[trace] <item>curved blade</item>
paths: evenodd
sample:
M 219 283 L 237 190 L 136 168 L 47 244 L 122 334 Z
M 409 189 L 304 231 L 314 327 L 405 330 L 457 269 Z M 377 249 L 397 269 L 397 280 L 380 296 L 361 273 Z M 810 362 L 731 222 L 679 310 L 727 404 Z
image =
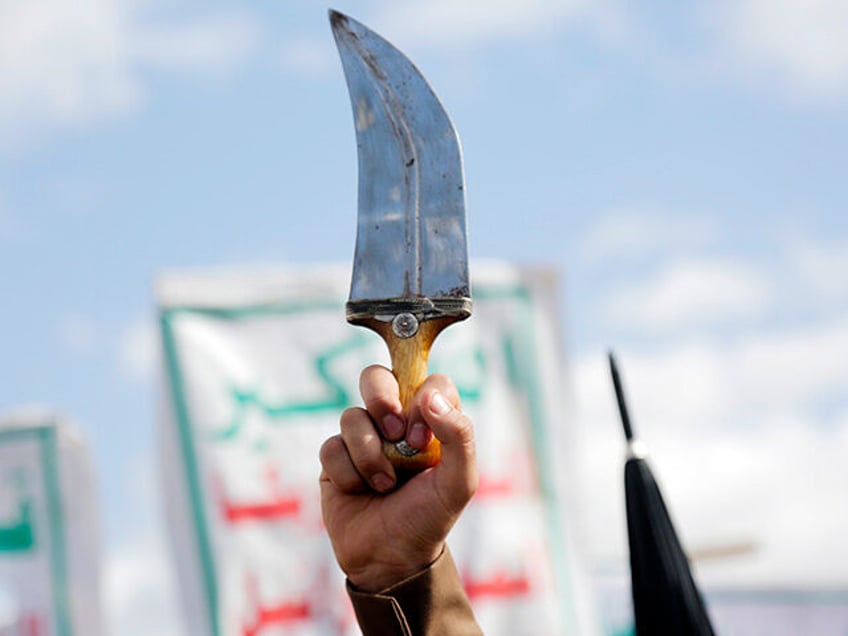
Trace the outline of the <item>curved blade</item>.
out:
M 330 11 L 330 21 L 343 65 L 353 109 L 358 149 L 359 183 L 357 237 L 348 313 L 350 321 L 409 310 L 427 317 L 447 314 L 465 318 L 470 312 L 463 167 L 459 138 L 442 104 L 416 67 L 394 46 L 358 22 L 338 12 Z

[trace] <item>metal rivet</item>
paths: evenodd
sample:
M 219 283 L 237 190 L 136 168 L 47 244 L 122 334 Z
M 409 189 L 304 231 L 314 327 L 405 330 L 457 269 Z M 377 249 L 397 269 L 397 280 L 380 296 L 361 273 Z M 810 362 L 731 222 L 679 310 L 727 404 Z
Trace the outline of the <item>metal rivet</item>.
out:
M 392 321 L 392 329 L 395 335 L 401 338 L 408 338 L 413 336 L 417 333 L 419 325 L 418 319 L 412 313 L 401 313 L 396 315 Z
M 403 440 L 396 443 L 395 446 L 396 450 L 404 457 L 411 457 L 417 454 L 420 451 L 412 447 L 404 440 Z

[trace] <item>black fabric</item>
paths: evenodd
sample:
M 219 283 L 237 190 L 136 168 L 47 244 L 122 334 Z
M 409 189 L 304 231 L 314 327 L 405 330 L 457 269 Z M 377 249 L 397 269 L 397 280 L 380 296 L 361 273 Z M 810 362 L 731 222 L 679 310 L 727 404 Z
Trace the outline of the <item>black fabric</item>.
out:
M 625 466 L 625 487 L 633 598 L 637 636 L 714 636 L 702 597 L 693 579 L 688 562 L 650 467 L 644 459 L 629 458 Z

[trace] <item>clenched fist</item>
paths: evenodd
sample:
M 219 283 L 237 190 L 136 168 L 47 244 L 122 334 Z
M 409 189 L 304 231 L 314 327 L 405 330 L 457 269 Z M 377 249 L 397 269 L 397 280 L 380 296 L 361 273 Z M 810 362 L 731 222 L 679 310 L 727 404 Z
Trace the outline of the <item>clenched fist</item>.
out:
M 383 590 L 426 568 L 443 552 L 447 535 L 477 488 L 477 478 L 473 425 L 462 411 L 456 387 L 447 376 L 436 374 L 427 378 L 415 397 L 408 417 L 404 417 L 398 395 L 398 384 L 390 370 L 373 365 L 361 372 L 360 389 L 366 408 L 348 408 L 340 419 L 341 433 L 326 440 L 320 451 L 322 469 L 320 481 L 323 518 L 339 565 L 355 587 L 368 593 Z M 394 468 L 381 451 L 381 438 L 396 442 L 403 439 L 414 448 L 423 449 L 433 434 L 442 444 L 442 458 L 440 463 L 400 483 Z

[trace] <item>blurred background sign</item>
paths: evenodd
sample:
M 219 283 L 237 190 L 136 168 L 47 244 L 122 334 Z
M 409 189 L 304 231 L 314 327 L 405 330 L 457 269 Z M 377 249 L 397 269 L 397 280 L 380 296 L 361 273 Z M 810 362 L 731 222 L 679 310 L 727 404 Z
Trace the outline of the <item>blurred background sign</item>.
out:
M 82 444 L 65 423 L 52 414 L 32 412 L 0 417 L 0 636 L 99 636 L 101 632 L 99 581 L 98 533 L 93 504 L 93 486 L 89 472 L 88 459 Z
M 158 287 L 170 416 L 165 423 L 163 462 L 173 538 L 190 635 L 358 634 L 321 519 L 318 488 L 318 450 L 324 439 L 336 433 L 342 409 L 361 403 L 357 387 L 360 370 L 371 363 L 389 363 L 384 343 L 369 331 L 347 325 L 344 316 L 349 270 L 313 268 L 289 271 L 164 275 Z M 494 262 L 472 267 L 474 317 L 440 335 L 432 353 L 430 372 L 446 372 L 456 380 L 466 410 L 477 424 L 481 488 L 449 539 L 467 590 L 487 635 L 593 633 L 584 596 L 588 586 L 568 531 L 570 508 L 562 486 L 568 465 L 568 422 L 564 412 L 555 276 L 551 271 L 529 271 Z

